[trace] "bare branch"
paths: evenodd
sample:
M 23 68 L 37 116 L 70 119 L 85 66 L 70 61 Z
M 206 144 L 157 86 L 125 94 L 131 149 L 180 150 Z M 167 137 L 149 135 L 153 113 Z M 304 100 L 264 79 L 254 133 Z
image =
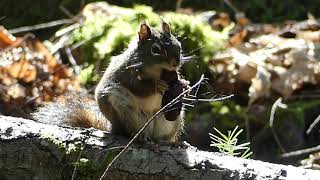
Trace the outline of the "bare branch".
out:
M 198 102 L 196 101 L 203 102 L 210 102 L 219 101 L 223 100 L 228 99 L 234 96 L 234 94 L 230 94 L 232 95 L 225 96 L 218 98 L 212 97 L 214 98 L 206 99 L 194 99 L 185 97 L 184 99 L 187 100 L 194 101 Z
M 233 13 L 237 14 L 241 12 L 228 0 L 224 0 L 224 2 L 235 12 Z
M 316 119 L 315 119 L 306 132 L 306 134 L 310 134 L 310 133 L 312 130 L 316 125 L 317 124 L 319 123 L 320 119 L 320 113 Z
M 73 55 L 72 54 L 71 49 L 68 47 L 66 47 L 65 50 L 69 61 L 72 65 L 73 68 L 75 72 L 75 74 L 79 75 L 81 70 L 79 66 L 77 65 L 77 61 L 75 60 Z
M 284 153 L 279 157 L 283 158 L 286 158 L 296 156 L 302 155 L 309 154 L 316 152 L 318 152 L 320 149 L 320 145 L 317 146 L 305 149 L 294 151 L 286 153 Z
M 183 56 L 187 56 L 195 52 L 200 50 L 206 46 L 203 45 L 190 51 L 184 54 L 183 55 Z
M 275 131 L 273 127 L 274 118 L 275 112 L 277 108 L 277 107 L 286 108 L 288 107 L 280 101 L 282 101 L 282 98 L 281 97 L 277 99 L 273 105 L 271 109 L 270 117 L 269 121 L 269 125 L 271 129 L 271 131 L 274 137 L 277 144 L 282 152 L 285 152 L 285 150 L 281 144 L 280 140 L 279 140 L 278 136 Z
M 74 18 L 76 16 L 72 14 L 67 8 L 62 5 L 60 5 L 59 8 L 62 12 L 70 18 Z
M 71 24 L 74 23 L 74 20 L 70 19 L 60 19 L 62 20 L 58 20 L 45 23 L 37 24 L 38 25 L 26 26 L 17 28 L 9 30 L 10 33 L 14 34 L 24 32 L 28 32 L 36 30 L 43 29 L 56 26 L 67 24 Z

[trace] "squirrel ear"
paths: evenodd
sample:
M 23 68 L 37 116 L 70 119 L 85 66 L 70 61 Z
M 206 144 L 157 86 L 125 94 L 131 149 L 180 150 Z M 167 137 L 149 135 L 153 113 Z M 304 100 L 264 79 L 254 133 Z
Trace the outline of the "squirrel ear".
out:
M 138 31 L 139 37 L 139 41 L 144 41 L 150 37 L 151 36 L 151 32 L 150 27 L 145 23 L 147 22 L 143 21 L 141 23 L 139 33 Z
M 169 34 L 171 33 L 171 29 L 169 24 L 165 22 L 163 18 L 161 16 L 162 23 L 161 28 L 162 26 L 162 31 Z

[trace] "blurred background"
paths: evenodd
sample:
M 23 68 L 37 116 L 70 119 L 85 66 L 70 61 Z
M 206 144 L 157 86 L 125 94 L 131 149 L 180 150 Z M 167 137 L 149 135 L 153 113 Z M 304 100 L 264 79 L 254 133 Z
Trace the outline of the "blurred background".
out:
M 320 165 L 319 140 L 320 88 L 320 43 L 319 1 L 290 0 L 286 1 L 266 0 L 206 0 L 202 1 L 190 0 L 168 0 L 156 1 L 138 0 L 134 1 L 124 0 L 94 1 L 88 0 L 0 0 L 0 114 L 30 118 L 30 113 L 40 106 L 58 96 L 74 91 L 91 95 L 103 71 L 108 64 L 111 57 L 121 53 L 132 39 L 136 37 L 140 21 L 144 19 L 152 26 L 158 26 L 161 20 L 160 15 L 172 25 L 173 33 L 182 43 L 183 55 L 193 57 L 181 67 L 181 75 L 193 84 L 204 74 L 208 79 L 197 94 L 197 98 L 218 98 L 233 94 L 232 98 L 223 101 L 207 102 L 195 102 L 186 107 L 186 121 L 185 130 L 181 138 L 200 149 L 218 152 L 218 148 L 209 145 L 215 143 L 208 133 L 219 134 L 214 128 L 226 135 L 237 127 L 244 130 L 236 138 L 238 143 L 250 142 L 251 158 L 318 169 Z

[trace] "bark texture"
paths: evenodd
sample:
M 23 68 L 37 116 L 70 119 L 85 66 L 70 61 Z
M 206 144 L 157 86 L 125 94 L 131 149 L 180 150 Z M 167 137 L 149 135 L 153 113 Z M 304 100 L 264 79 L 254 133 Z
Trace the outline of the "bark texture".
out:
M 107 165 L 120 150 L 119 146 L 125 145 L 128 140 L 123 138 L 100 131 L 92 129 L 75 129 L 60 127 L 37 123 L 29 120 L 4 116 L 0 116 L 0 179 L 71 179 L 72 175 L 75 169 L 75 179 L 98 179 L 101 175 Z M 149 145 L 135 144 L 118 160 L 107 174 L 106 179 L 140 179 L 145 180 L 188 179 L 192 180 L 199 179 L 217 180 L 228 179 L 305 179 L 320 179 L 320 171 L 307 170 L 291 166 L 279 165 L 253 160 L 249 160 L 226 156 L 216 153 L 201 151 L 193 147 L 183 148 L 177 148 L 169 146 L 151 144 Z M 76 166 L 77 158 L 80 157 Z

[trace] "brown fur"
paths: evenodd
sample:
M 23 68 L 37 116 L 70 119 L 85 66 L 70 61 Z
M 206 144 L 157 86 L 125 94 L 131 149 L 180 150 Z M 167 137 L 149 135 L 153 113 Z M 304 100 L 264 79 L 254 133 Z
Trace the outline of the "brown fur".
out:
M 144 23 L 141 26 L 139 33 L 139 40 L 132 42 L 128 49 L 118 56 L 112 58 L 110 63 L 103 76 L 97 86 L 95 92 L 95 98 L 96 102 L 90 99 L 77 96 L 68 96 L 64 99 L 48 105 L 40 109 L 34 116 L 36 120 L 52 124 L 75 126 L 90 127 L 94 127 L 98 129 L 107 130 L 127 136 L 132 136 L 138 132 L 147 121 L 155 115 L 161 108 L 164 93 L 170 91 L 168 81 L 161 79 L 161 75 L 165 70 L 173 73 L 174 79 L 178 77 L 177 70 L 179 67 L 181 52 L 181 46 L 177 39 L 170 34 L 170 27 L 167 23 L 163 23 L 162 32 L 152 28 Z M 154 141 L 168 141 L 172 142 L 176 141 L 183 127 L 183 112 L 181 108 L 176 110 L 174 116 L 170 116 L 170 122 L 166 119 L 164 114 L 160 113 L 149 125 L 142 133 L 140 138 L 145 139 L 150 139 Z M 165 100 L 169 102 L 173 98 L 169 95 Z M 181 87 L 177 92 L 173 92 L 174 95 L 181 91 Z M 178 84 L 178 81 L 173 82 Z

